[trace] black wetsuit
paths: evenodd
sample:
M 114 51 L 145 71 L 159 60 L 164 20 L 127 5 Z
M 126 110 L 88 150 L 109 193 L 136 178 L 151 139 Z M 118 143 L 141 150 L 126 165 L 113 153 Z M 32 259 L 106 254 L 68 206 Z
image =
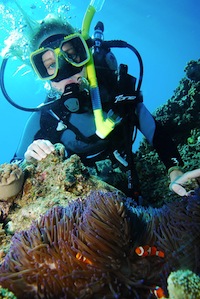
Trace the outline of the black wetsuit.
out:
M 53 144 L 58 143 L 64 144 L 66 151 L 66 157 L 68 157 L 72 154 L 76 153 L 82 158 L 85 163 L 88 161 L 99 160 L 105 157 L 114 150 L 119 150 L 124 148 L 127 141 L 127 137 L 125 133 L 130 124 L 126 122 L 118 125 L 109 136 L 102 140 L 95 133 L 95 124 L 91 104 L 90 97 L 83 94 L 80 94 L 76 100 L 77 101 L 75 105 L 77 111 L 73 112 L 69 110 L 66 99 L 62 97 L 59 99 L 51 110 L 44 110 L 41 112 L 34 112 L 31 116 L 27 124 L 18 148 L 14 156 L 13 160 L 20 160 L 24 159 L 24 154 L 28 147 L 34 140 L 41 139 L 45 139 L 50 140 Z M 141 100 L 139 102 L 132 105 L 134 118 L 133 122 L 142 133 L 146 137 L 148 141 L 156 150 L 167 169 L 173 166 L 183 164 L 177 149 L 171 138 L 155 120 Z M 105 104 L 106 111 L 110 110 L 108 100 Z M 117 112 L 121 111 L 119 107 Z M 73 110 L 73 106 L 69 109 Z

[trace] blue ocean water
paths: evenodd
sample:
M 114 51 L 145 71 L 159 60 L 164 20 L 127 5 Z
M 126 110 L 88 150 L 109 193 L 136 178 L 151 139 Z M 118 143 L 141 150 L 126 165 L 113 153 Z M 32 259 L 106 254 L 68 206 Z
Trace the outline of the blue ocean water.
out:
M 164 103 L 172 96 L 174 91 L 184 74 L 184 68 L 188 61 L 199 59 L 200 39 L 199 40 L 200 24 L 200 4 L 198 0 L 145 0 L 141 1 L 137 0 L 117 0 L 106 0 L 104 5 L 101 11 L 95 14 L 91 27 L 91 36 L 94 27 L 99 19 L 104 23 L 105 29 L 104 36 L 105 40 L 118 39 L 124 40 L 136 47 L 142 57 L 144 65 L 144 77 L 142 86 L 142 90 L 144 97 L 144 102 L 151 112 Z M 30 70 L 25 67 L 21 67 L 22 63 L 17 61 L 13 61 L 6 67 L 6 89 L 13 100 L 21 105 L 28 107 L 34 107 L 42 103 L 45 98 L 44 83 L 38 80 Z M 4 96 L 0 92 L 0 164 L 10 161 L 16 149 L 26 122 L 30 114 L 17 109 L 12 106 L 5 100 Z M 17 0 L 20 5 L 33 20 L 38 20 L 43 18 L 49 13 L 61 12 L 66 15 L 66 19 L 77 28 L 81 28 L 82 20 L 90 1 L 74 0 L 70 1 L 58 0 L 43 0 L 38 1 L 22 0 Z M 16 28 L 23 28 L 25 21 L 21 17 L 18 9 L 14 1 L 0 1 L 0 27 L 1 31 L 0 42 L 1 51 L 8 42 L 10 33 Z M 133 54 L 123 49 L 115 51 L 119 63 L 125 63 L 129 65 L 129 69 L 131 74 L 138 77 L 138 64 Z

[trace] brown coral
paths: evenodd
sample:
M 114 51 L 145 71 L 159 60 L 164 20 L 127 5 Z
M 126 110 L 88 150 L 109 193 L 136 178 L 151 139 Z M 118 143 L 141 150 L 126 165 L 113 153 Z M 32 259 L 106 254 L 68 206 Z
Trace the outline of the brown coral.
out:
M 24 181 L 24 174 L 21 168 L 17 167 L 19 166 L 15 164 L 9 164 L 5 163 L 5 164 L 0 165 L 0 221 L 4 221 L 7 217 L 9 213 L 11 206 L 12 208 L 13 203 L 21 189 L 22 189 Z
M 15 293 L 18 298 L 26 298 L 27 292 L 30 298 L 126 298 L 148 298 L 151 286 L 159 283 L 159 276 L 163 259 L 156 257 L 143 258 L 136 255 L 134 249 L 143 236 L 146 241 L 150 242 L 149 228 L 142 223 L 141 219 L 135 215 L 130 217 L 123 201 L 117 194 L 94 192 L 84 200 L 80 199 L 71 203 L 66 208 L 58 207 L 52 209 L 37 222 L 33 223 L 30 230 L 14 234 L 11 248 L 1 268 L 0 283 Z M 136 238 L 139 230 L 140 237 Z
M 17 166 L 19 165 L 13 164 L 8 164 L 4 163 L 6 164 L 2 164 L 0 168 L 0 199 L 2 200 L 6 200 L 11 197 L 17 195 L 22 188 L 23 183 L 24 181 L 24 177 L 22 169 Z

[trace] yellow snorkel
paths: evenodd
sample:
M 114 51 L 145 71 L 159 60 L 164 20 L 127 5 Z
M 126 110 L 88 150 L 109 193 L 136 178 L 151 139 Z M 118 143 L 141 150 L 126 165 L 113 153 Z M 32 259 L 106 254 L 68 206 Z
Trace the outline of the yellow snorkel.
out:
M 102 139 L 103 139 L 113 130 L 115 126 L 119 121 L 115 121 L 110 117 L 104 118 L 101 101 L 100 96 L 94 63 L 92 53 L 90 49 L 90 59 L 88 63 L 86 65 L 88 80 L 90 84 L 90 90 L 93 110 L 96 128 L 96 134 Z M 91 22 L 95 13 L 101 9 L 105 1 L 106 0 L 91 0 L 91 1 L 84 17 L 82 27 L 82 36 L 86 41 L 89 37 L 89 31 Z

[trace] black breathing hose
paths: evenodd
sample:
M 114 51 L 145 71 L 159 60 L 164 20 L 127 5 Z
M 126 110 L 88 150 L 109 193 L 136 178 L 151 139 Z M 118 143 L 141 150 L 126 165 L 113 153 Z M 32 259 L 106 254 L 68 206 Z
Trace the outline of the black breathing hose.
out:
M 15 103 L 10 97 L 7 92 L 5 86 L 4 78 L 5 68 L 9 58 L 8 54 L 3 60 L 1 65 L 0 72 L 0 86 L 3 94 L 7 101 L 13 106 L 18 109 L 28 112 L 35 112 L 40 111 L 43 109 L 49 108 L 49 107 L 53 105 L 56 100 L 54 100 L 44 104 L 44 103 L 40 105 L 39 106 L 34 108 L 30 108 L 24 107 Z
M 134 52 L 138 59 L 140 70 L 139 76 L 138 83 L 136 91 L 138 94 L 140 91 L 140 89 L 142 84 L 144 68 L 143 67 L 143 62 L 141 57 L 139 53 L 136 48 L 124 41 L 120 40 L 113 40 L 111 41 L 104 41 L 102 42 L 102 46 L 106 48 L 113 48 L 111 47 L 120 48 L 128 48 Z

